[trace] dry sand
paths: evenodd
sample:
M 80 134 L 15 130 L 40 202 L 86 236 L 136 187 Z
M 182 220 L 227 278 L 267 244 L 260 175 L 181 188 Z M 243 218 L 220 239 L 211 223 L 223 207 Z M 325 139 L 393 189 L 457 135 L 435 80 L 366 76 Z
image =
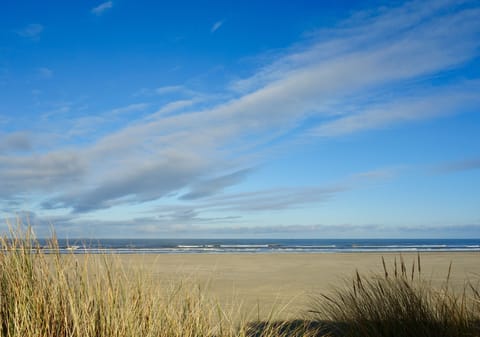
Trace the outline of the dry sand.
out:
M 273 308 L 277 311 L 276 317 L 286 318 L 306 310 L 311 299 L 316 294 L 328 292 L 334 285 L 341 285 L 354 274 L 356 270 L 363 274 L 379 273 L 383 271 L 381 259 L 383 255 L 388 266 L 392 266 L 395 258 L 399 261 L 400 254 L 354 253 L 334 253 L 330 254 L 201 254 L 125 255 L 120 258 L 127 268 L 140 269 L 153 275 L 160 283 L 190 279 L 205 287 L 208 294 L 216 298 L 221 305 L 229 308 L 231 303 L 242 303 L 242 311 L 254 317 L 265 318 Z M 445 281 L 450 263 L 452 263 L 450 283 L 456 289 L 463 289 L 465 280 L 480 280 L 480 253 L 421 253 L 422 276 L 438 285 Z M 402 254 L 403 258 L 409 268 L 417 258 L 417 254 Z

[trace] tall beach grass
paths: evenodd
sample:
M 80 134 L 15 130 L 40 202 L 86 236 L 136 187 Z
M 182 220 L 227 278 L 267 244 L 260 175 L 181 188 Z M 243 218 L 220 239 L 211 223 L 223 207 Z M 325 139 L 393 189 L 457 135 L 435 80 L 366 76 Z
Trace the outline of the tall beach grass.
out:
M 462 292 L 455 291 L 449 284 L 451 264 L 448 268 L 443 286 L 435 287 L 426 279 L 422 275 L 420 255 L 412 262 L 411 266 L 407 265 L 400 254 L 400 259 L 398 263 L 396 258 L 390 269 L 382 257 L 383 274 L 364 276 L 357 271 L 352 280 L 346 282 L 344 287 L 336 287 L 332 293 L 319 296 L 313 301 L 311 313 L 314 320 L 325 320 L 329 322 L 336 322 L 332 330 L 339 336 L 358 337 L 455 337 L 480 336 L 480 294 L 478 284 L 471 281 L 466 281 Z
M 55 238 L 51 239 L 47 250 L 39 246 L 30 229 L 24 230 L 20 228 L 0 238 L 0 337 L 158 337 L 177 337 L 216 336 L 220 337 L 247 336 L 281 336 L 286 334 L 283 324 L 264 322 L 261 331 L 238 315 L 234 308 L 226 312 L 198 286 L 189 280 L 162 286 L 147 272 L 143 273 L 138 268 L 126 270 L 117 256 L 97 254 L 61 254 Z M 315 336 L 313 332 L 301 326 L 287 331 L 289 336 Z
M 40 247 L 29 229 L 23 230 L 19 228 L 0 238 L 0 337 L 73 337 L 186 336 L 224 337 L 261 336 L 268 337 L 291 336 L 370 336 L 480 336 L 480 295 L 478 286 L 467 282 L 464 293 L 457 294 L 448 287 L 448 276 L 444 287 L 436 288 L 422 278 L 420 259 L 410 268 L 402 261 L 389 269 L 384 262 L 384 274 L 364 276 L 357 273 L 348 286 L 335 288 L 334 292 L 319 297 L 309 308 L 307 317 L 299 313 L 299 320 L 275 322 L 275 315 L 265 322 L 250 322 L 244 317 L 237 320 L 238 312 L 235 308 L 226 311 L 192 282 L 187 280 L 163 287 L 151 274 L 140 269 L 125 269 L 116 256 L 96 254 L 60 254 L 55 238 L 49 241 L 49 250 Z

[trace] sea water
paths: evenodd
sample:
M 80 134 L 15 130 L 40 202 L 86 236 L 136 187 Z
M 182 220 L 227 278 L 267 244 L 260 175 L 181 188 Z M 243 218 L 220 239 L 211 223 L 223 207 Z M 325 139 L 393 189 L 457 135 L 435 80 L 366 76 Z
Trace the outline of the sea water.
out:
M 191 253 L 200 254 L 223 253 L 259 253 L 263 254 L 272 253 L 346 253 L 371 252 L 480 252 L 480 239 L 99 239 L 95 240 L 89 239 L 58 239 L 58 248 L 61 253 L 72 252 L 76 254 L 93 253 L 138 254 L 148 254 Z M 48 253 L 57 249 L 52 249 L 46 240 L 39 240 L 40 248 Z

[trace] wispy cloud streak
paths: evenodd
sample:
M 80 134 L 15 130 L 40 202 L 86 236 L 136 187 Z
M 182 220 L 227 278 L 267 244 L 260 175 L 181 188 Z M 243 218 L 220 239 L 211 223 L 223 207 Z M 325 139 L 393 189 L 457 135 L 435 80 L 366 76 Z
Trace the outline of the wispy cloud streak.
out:
M 211 33 L 213 33 L 217 31 L 224 23 L 224 20 L 219 21 L 215 22 L 211 28 Z
M 34 39 L 39 39 L 40 35 L 44 30 L 44 26 L 40 24 L 30 24 L 25 27 L 17 31 L 17 35 L 27 38 Z
M 113 3 L 112 1 L 108 1 L 103 3 L 102 3 L 99 5 L 93 8 L 92 8 L 91 12 L 96 15 L 98 16 L 103 14 L 104 12 L 113 7 Z
M 218 208 L 242 211 L 254 208 L 273 209 L 326 200 L 337 191 L 319 188 L 311 191 L 282 191 L 287 197 L 281 200 L 275 198 L 275 192 L 256 195 L 222 195 L 225 189 L 249 178 L 242 169 L 256 165 L 265 159 L 258 146 L 259 140 L 280 138 L 284 134 L 311 137 L 336 137 L 361 131 L 474 111 L 478 104 L 479 81 L 454 77 L 448 82 L 420 90 L 415 83 L 462 67 L 479 55 L 480 39 L 480 7 L 468 2 L 461 6 L 445 1 L 430 3 L 415 1 L 403 6 L 355 16 L 327 33 L 317 32 L 247 78 L 233 83 L 221 101 L 202 105 L 190 105 L 192 97 L 178 99 L 177 95 L 192 96 L 192 92 L 182 86 L 169 86 L 158 88 L 149 93 L 168 101 L 153 113 L 112 125 L 105 134 L 97 135 L 92 131 L 91 137 L 74 146 L 60 143 L 52 150 L 29 156 L 22 155 L 0 156 L 0 180 L 8 183 L 0 192 L 2 200 L 40 190 L 45 196 L 44 208 L 62 207 L 75 213 L 87 213 L 122 205 L 131 205 L 163 199 L 174 199 L 178 202 L 198 202 L 221 195 L 215 202 Z M 147 106 L 131 104 L 116 111 L 116 115 L 143 110 Z M 100 14 L 112 6 L 112 2 L 105 2 L 91 11 Z M 3 151 L 11 151 L 15 144 L 10 142 Z M 109 119 L 104 116 L 100 122 L 108 123 Z M 308 120 L 308 127 L 300 128 Z M 173 114 L 181 109 L 182 114 Z
M 439 173 L 450 173 L 466 171 L 475 170 L 480 170 L 480 157 L 476 157 L 478 158 L 472 158 L 456 161 L 446 163 L 439 165 L 435 168 L 435 171 Z

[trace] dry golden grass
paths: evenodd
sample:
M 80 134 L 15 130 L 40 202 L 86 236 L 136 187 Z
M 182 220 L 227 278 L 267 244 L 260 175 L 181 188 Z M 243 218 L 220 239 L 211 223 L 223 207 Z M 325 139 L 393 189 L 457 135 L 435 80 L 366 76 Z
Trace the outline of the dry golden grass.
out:
M 480 336 L 480 295 L 477 286 L 466 287 L 462 295 L 449 290 L 448 283 L 441 289 L 435 289 L 421 278 L 420 260 L 408 270 L 403 261 L 390 272 L 384 264 L 385 275 L 364 277 L 357 273 L 349 287 L 335 289 L 333 295 L 322 296 L 313 304 L 308 319 L 275 322 L 274 314 L 267 322 L 249 322 L 245 317 L 238 319 L 238 311 L 234 308 L 227 312 L 200 289 L 194 282 L 184 281 L 175 283 L 168 287 L 161 286 L 149 273 L 140 270 L 127 272 L 114 256 L 87 254 L 79 256 L 72 254 L 59 254 L 56 240 L 52 239 L 50 243 L 53 253 L 48 255 L 44 249 L 40 248 L 29 230 L 23 231 L 19 229 L 0 239 L 0 337 L 88 337 L 169 336 L 187 337 L 202 336 L 220 337 L 339 336 Z
M 29 229 L 25 231 L 19 229 L 0 239 L 0 337 L 77 337 L 176 336 L 180 337 L 209 336 L 279 336 L 285 334 L 281 324 L 263 323 L 261 332 L 252 324 L 233 318 L 239 316 L 234 312 L 225 312 L 218 304 L 204 296 L 202 289 L 187 281 L 174 284 L 168 288 L 160 287 L 148 273 L 125 271 L 115 257 L 102 255 L 85 254 L 79 258 L 73 254 L 59 254 L 56 239 L 51 240 L 49 250 L 57 253 L 47 254 L 38 246 Z M 297 328 L 289 331 L 289 335 L 304 336 L 310 334 Z
M 357 272 L 353 280 L 344 286 L 336 288 L 332 294 L 318 297 L 312 307 L 316 309 L 310 311 L 316 320 L 321 319 L 336 323 L 335 330 L 338 335 L 345 336 L 392 337 L 453 337 L 480 336 L 480 295 L 478 286 L 470 282 L 466 283 L 463 293 L 459 294 L 449 287 L 450 265 L 444 285 L 440 288 L 435 288 L 422 277 L 420 255 L 409 269 L 401 257 L 398 265 L 396 261 L 390 271 L 382 258 L 384 271 L 383 275 L 371 275 L 367 277 L 362 276 Z

